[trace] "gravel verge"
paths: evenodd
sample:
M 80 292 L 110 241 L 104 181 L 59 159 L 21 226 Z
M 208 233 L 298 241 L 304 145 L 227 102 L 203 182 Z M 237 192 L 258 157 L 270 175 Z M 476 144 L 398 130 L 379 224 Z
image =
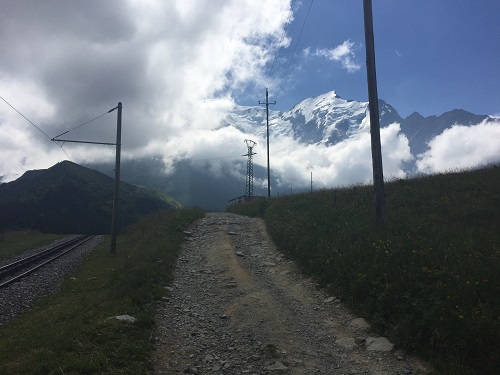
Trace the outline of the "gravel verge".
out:
M 76 249 L 45 266 L 17 282 L 0 289 L 0 325 L 4 325 L 11 321 L 18 315 L 33 305 L 41 298 L 57 290 L 66 276 L 102 241 L 103 236 L 97 236 Z M 3 265 L 30 255 L 73 237 L 69 236 L 42 247 L 30 250 L 9 259 L 3 260 L 0 265 Z

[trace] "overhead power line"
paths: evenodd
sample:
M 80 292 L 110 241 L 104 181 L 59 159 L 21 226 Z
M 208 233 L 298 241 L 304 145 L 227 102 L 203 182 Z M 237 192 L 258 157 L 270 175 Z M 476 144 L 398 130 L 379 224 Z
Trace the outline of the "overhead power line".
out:
M 14 110 L 27 121 L 44 135 L 50 140 L 51 140 L 51 137 L 49 136 L 41 129 L 30 120 L 5 99 L 1 96 L 0 95 L 0 99 L 1 99 Z M 57 144 L 58 147 L 63 151 L 67 158 L 71 161 L 71 159 L 64 149 L 62 143 L 61 145 Z
M 299 42 L 309 16 L 314 0 L 311 0 L 306 16 L 303 23 L 298 37 L 291 55 L 288 61 L 287 66 L 279 87 L 277 91 L 277 95 L 279 95 L 284 81 L 287 77 L 291 62 L 294 56 Z
M 283 29 L 278 45 L 278 49 L 277 49 L 274 57 L 272 66 L 266 82 L 266 87 L 268 87 L 270 82 L 270 80 L 274 72 L 274 69 L 280 53 L 282 44 L 283 41 L 286 33 L 286 26 Z M 290 10 L 287 18 L 286 25 L 290 24 L 290 20 L 292 16 L 295 0 L 292 0 L 290 7 Z
M 21 116 L 26 120 L 33 126 L 38 130 L 50 140 L 52 138 L 49 136 L 41 129 L 31 121 L 18 110 L 5 99 L 4 98 L 0 96 L 1 99 L 8 105 L 13 109 Z

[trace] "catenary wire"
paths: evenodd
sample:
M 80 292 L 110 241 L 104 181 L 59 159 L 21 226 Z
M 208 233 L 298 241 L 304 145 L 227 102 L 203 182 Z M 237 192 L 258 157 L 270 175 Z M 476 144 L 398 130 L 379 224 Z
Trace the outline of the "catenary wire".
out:
M 1 99 L 14 110 L 27 121 L 38 130 L 43 134 L 50 140 L 52 140 L 43 130 L 36 125 L 23 114 L 18 110 L 11 104 L 5 99 L 1 96 L 0 95 L 0 99 Z M 71 159 L 67 153 L 63 148 L 63 145 L 56 144 L 64 153 L 69 160 L 71 161 Z
M 50 140 L 51 140 L 51 137 L 49 136 L 41 129 L 31 121 L 18 110 L 5 99 L 1 96 L 0 97 L 7 105 L 8 105 L 13 109 L 26 120 L 38 130 L 43 134 Z

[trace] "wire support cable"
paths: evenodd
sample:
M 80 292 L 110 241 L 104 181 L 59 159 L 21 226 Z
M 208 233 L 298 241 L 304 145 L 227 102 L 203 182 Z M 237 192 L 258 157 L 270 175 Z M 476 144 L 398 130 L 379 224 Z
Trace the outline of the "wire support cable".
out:
M 54 137 L 53 136 L 54 140 L 58 140 L 56 138 L 60 137 L 61 136 L 86 125 L 104 116 L 109 113 L 111 112 L 109 111 L 106 112 L 94 118 L 79 125 L 58 135 Z

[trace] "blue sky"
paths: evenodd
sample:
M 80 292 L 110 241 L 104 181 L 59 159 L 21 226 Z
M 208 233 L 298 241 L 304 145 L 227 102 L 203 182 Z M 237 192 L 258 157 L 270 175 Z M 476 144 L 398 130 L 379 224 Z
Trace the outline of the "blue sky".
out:
M 417 1 L 401 0 L 374 0 L 373 5 L 374 28 L 379 99 L 383 99 L 394 106 L 403 118 L 416 111 L 425 116 L 442 113 L 458 107 L 474 113 L 491 115 L 500 113 L 500 74 L 499 70 L 500 50 L 500 2 L 495 0 L 421 0 Z M 273 77 L 281 79 L 311 3 L 310 13 L 299 41 L 287 75 L 279 93 L 270 96 L 279 102 L 273 108 L 285 110 L 304 99 L 335 89 L 342 98 L 367 101 L 363 8 L 363 0 L 302 0 L 296 7 L 293 21 L 287 28 L 288 35 L 292 38 L 289 48 L 281 48 L 279 56 L 284 59 L 274 72 Z M 353 59 L 362 68 L 352 73 L 341 67 L 340 63 L 317 57 L 305 59 L 303 49 L 332 49 L 347 40 L 352 42 Z M 252 104 L 251 98 L 242 98 L 242 103 Z

